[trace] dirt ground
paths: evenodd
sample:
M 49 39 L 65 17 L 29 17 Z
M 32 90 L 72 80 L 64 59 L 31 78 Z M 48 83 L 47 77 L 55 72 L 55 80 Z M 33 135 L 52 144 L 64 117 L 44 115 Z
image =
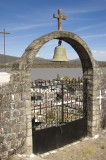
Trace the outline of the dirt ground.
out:
M 81 140 L 75 142 L 71 144 L 69 144 L 61 148 L 39 155 L 34 155 L 34 157 L 20 157 L 17 155 L 14 156 L 10 159 L 8 160 L 106 160 L 106 130 L 105 130 L 99 135 L 94 136 L 96 137 L 91 138 L 87 137 L 83 139 L 79 139 Z
M 94 136 L 96 137 L 90 138 L 80 139 L 80 140 L 74 143 L 70 144 L 58 149 L 52 151 L 41 155 L 38 155 L 46 160 L 106 160 L 106 130 L 104 131 L 99 135 Z

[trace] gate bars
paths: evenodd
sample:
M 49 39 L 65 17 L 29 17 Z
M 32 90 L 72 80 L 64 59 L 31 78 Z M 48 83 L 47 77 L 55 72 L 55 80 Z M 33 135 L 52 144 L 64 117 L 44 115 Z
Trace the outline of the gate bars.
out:
M 73 81 L 75 82 L 69 81 L 48 81 L 40 80 L 32 83 L 31 89 L 31 93 L 32 111 L 32 119 L 33 129 L 37 129 L 36 130 L 54 126 L 56 126 L 83 118 L 84 114 L 83 109 L 83 83 L 78 81 Z

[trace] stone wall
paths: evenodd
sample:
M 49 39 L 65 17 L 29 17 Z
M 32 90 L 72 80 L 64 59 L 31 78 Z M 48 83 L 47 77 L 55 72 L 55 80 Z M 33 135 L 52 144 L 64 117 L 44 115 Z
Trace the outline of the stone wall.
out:
M 26 118 L 25 103 L 25 99 L 24 92 L 26 92 L 26 88 L 23 81 L 20 82 L 18 78 L 19 78 L 19 74 L 15 73 L 16 74 L 12 73 L 10 78 L 12 79 L 7 83 L 0 85 L 0 160 L 3 159 L 8 159 L 8 157 L 18 151 L 19 148 L 23 148 L 22 147 L 24 144 L 26 137 Z
M 101 125 L 103 129 L 106 129 L 106 74 L 105 74 L 102 80 L 102 118 Z

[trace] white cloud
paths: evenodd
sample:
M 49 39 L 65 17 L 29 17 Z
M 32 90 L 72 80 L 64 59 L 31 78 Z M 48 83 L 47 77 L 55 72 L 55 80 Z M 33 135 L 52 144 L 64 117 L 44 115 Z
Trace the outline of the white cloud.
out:
M 79 18 L 77 17 L 78 18 L 74 17 L 69 18 L 68 16 L 67 21 L 69 20 L 74 21 L 88 21 L 89 19 L 89 18 Z M 91 17 L 90 19 L 91 20 Z
M 94 12 L 101 11 L 106 9 L 106 7 L 104 6 L 100 8 L 101 7 L 94 8 L 93 6 L 92 9 L 90 5 L 90 8 L 86 9 L 81 8 L 83 9 L 75 9 L 71 10 L 73 9 L 69 10 L 68 9 L 63 11 L 65 12 L 63 13 L 72 14 L 77 14 L 83 13 L 87 13 L 91 12 L 89 13 Z
M 97 50 L 93 50 L 92 52 L 95 59 L 99 61 L 106 61 L 106 51 Z
M 83 36 L 81 37 L 85 39 L 90 38 L 97 38 L 102 37 L 106 37 L 106 33 L 102 34 L 96 34 L 92 35 L 94 34 L 90 35 Z
M 40 24 L 35 24 L 27 25 L 23 25 L 16 27 L 11 28 L 13 27 L 9 28 L 11 29 L 8 28 L 8 30 L 12 30 L 12 31 L 15 30 L 13 31 L 21 30 L 25 30 L 33 28 L 41 27 L 50 26 L 54 25 L 54 23 L 44 23 Z
M 102 26 L 102 25 L 106 25 L 106 23 L 100 23 L 102 24 L 98 24 L 86 26 L 76 29 L 75 32 L 80 31 L 86 30 L 89 29 L 93 28 L 97 27 L 95 28 Z
M 23 38 L 28 38 L 33 36 L 33 34 L 28 34 L 24 35 L 20 35 L 16 36 L 6 37 L 6 39 L 12 39 L 10 40 L 14 39 Z
M 37 57 L 41 57 L 38 53 L 36 56 Z
M 35 56 L 37 57 L 47 59 L 52 59 L 53 55 L 53 54 L 45 52 L 43 53 L 39 53 Z

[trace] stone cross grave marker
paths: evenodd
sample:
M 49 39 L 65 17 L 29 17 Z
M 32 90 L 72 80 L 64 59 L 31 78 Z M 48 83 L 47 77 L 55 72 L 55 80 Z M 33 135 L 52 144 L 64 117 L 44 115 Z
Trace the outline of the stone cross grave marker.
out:
M 100 88 L 100 93 L 98 97 L 96 98 L 99 99 L 100 109 L 101 111 L 102 108 L 102 104 L 101 106 L 102 102 L 102 99 L 106 97 L 103 97 L 101 93 L 101 89 Z
M 58 9 L 58 14 L 53 14 L 54 19 L 55 18 L 58 18 L 58 30 L 62 30 L 62 19 L 65 20 L 66 20 L 66 16 L 63 16 L 62 13 L 62 9 Z

